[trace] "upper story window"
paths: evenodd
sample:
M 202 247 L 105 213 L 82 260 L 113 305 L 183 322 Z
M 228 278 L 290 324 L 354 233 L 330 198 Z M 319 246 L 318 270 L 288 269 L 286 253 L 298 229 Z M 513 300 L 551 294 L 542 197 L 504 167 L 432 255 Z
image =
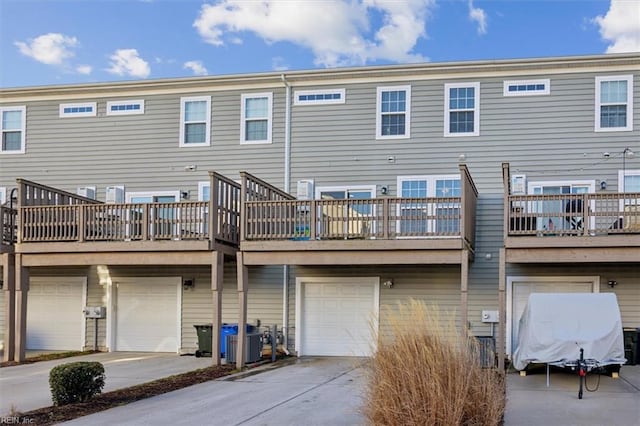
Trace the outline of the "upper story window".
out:
M 107 102 L 106 113 L 108 115 L 123 115 L 140 114 L 144 114 L 144 100 L 126 100 L 124 101 L 113 101 Z
M 96 102 L 90 102 L 86 103 L 60 104 L 59 109 L 59 115 L 61 118 L 80 117 L 93 117 L 97 115 L 97 111 Z
M 295 91 L 294 98 L 294 105 L 309 105 L 332 104 L 345 104 L 345 89 L 332 89 L 330 90 L 319 90 L 299 91 Z
M 548 95 L 550 92 L 550 79 L 538 79 L 536 80 L 520 80 L 504 81 L 504 87 L 503 92 L 504 96 L 520 96 L 543 95 Z
M 242 108 L 241 115 L 241 135 L 240 144 L 247 144 L 272 143 L 272 93 L 257 93 L 255 94 L 243 94 L 241 97 Z
M 411 95 L 411 86 L 394 86 L 392 87 L 377 87 L 376 139 L 397 139 L 410 137 L 410 117 Z
M 210 146 L 211 120 L 211 96 L 201 96 L 199 97 L 185 97 L 181 98 L 180 134 L 179 147 L 206 146 Z
M 633 114 L 633 75 L 625 75 L 623 76 L 616 76 L 596 77 L 595 104 L 595 131 L 629 131 L 633 130 L 632 126 Z
M 479 111 L 480 83 L 457 83 L 455 84 L 445 84 L 445 117 L 444 136 L 479 136 Z
M 17 106 L 15 107 L 8 107 L 0 108 L 1 118 L 1 125 L 2 139 L 0 149 L 0 153 L 5 154 L 18 154 L 25 153 L 26 143 L 25 131 L 26 113 L 26 106 Z

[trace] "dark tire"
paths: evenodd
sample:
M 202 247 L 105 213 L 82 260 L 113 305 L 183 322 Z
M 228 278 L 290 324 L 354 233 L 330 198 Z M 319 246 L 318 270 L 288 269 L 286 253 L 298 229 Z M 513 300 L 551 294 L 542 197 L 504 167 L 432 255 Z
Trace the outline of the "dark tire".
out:
M 198 350 L 195 351 L 195 356 L 196 358 L 200 358 L 202 355 L 202 353 Z

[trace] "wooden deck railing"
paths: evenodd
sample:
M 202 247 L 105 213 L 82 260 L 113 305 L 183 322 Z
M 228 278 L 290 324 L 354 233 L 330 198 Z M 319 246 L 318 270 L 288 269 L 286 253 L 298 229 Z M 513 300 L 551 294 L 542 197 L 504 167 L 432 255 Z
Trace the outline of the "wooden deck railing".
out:
M 255 240 L 313 240 L 336 239 L 390 239 L 436 237 L 450 238 L 455 237 L 462 238 L 472 247 L 475 241 L 475 212 L 477 190 L 465 165 L 461 165 L 461 197 L 401 198 L 344 199 L 322 200 L 297 200 L 292 196 L 246 173 L 242 173 L 243 203 L 242 237 L 244 241 Z
M 1 233 L 0 238 L 0 245 L 10 246 L 14 244 L 17 240 L 17 210 L 8 207 L 0 206 L 0 223 L 1 227 L 0 229 Z
M 106 204 L 25 180 L 18 180 L 20 189 L 19 198 L 23 203 L 19 209 L 19 232 L 18 243 L 73 241 L 78 242 L 101 241 L 203 240 L 215 241 L 237 246 L 239 242 L 240 200 L 240 184 L 217 173 L 210 172 L 210 189 L 208 201 L 163 203 Z
M 629 234 L 640 233 L 640 193 L 611 193 L 607 192 L 597 193 L 528 195 L 511 195 L 511 177 L 508 163 L 503 163 L 504 205 L 504 238 L 515 236 L 592 236 Z

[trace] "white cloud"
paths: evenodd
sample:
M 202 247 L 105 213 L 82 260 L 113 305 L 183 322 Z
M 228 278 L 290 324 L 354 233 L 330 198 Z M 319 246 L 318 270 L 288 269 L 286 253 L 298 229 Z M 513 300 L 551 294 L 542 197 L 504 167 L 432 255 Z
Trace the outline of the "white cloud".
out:
M 640 52 L 640 2 L 636 0 L 611 0 L 610 8 L 605 16 L 598 16 L 593 20 L 600 28 L 601 37 L 611 43 L 608 47 L 606 53 Z
M 90 75 L 92 71 L 92 67 L 89 65 L 80 65 L 76 67 L 76 72 L 80 74 L 86 75 Z
M 145 78 L 148 77 L 151 71 L 148 63 L 140 57 L 138 51 L 135 49 L 117 49 L 110 57 L 110 68 L 106 70 L 113 74 L 124 76 L 124 75 L 141 78 Z
M 486 34 L 487 30 L 487 17 L 485 12 L 483 9 L 474 7 L 473 0 L 469 0 L 469 17 L 471 20 L 476 22 L 478 26 L 477 30 L 480 35 Z
M 74 56 L 73 49 L 79 45 L 77 38 L 58 33 L 48 33 L 37 37 L 34 39 L 29 39 L 28 43 L 18 41 L 14 43 L 19 49 L 21 53 L 42 63 L 50 65 L 62 65 L 68 59 Z
M 287 70 L 291 67 L 286 63 L 284 58 L 280 56 L 278 56 L 272 58 L 272 69 L 276 71 L 283 71 Z
M 195 75 L 203 76 L 208 74 L 206 67 L 204 67 L 201 61 L 188 61 L 184 63 L 183 68 L 188 69 L 190 69 L 194 74 Z
M 356 65 L 376 60 L 387 60 L 399 62 L 413 62 L 426 60 L 423 56 L 413 51 L 418 39 L 425 36 L 425 21 L 436 0 L 410 0 L 402 1 L 376 0 L 331 0 L 307 2 L 298 2 L 283 0 L 265 0 L 260 2 L 236 0 L 222 0 L 215 4 L 204 4 L 193 25 L 204 40 L 215 46 L 221 46 L 227 43 L 237 43 L 240 39 L 238 33 L 251 32 L 269 43 L 290 42 L 311 49 L 317 65 L 327 66 Z M 382 16 L 382 24 L 371 31 L 372 22 L 368 18 L 374 14 Z

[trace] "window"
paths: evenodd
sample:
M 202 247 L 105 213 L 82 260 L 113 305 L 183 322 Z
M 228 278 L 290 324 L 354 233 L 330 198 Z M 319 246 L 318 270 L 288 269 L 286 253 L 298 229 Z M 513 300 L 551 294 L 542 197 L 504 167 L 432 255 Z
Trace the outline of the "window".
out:
M 6 196 L 7 190 L 6 192 L 6 187 L 0 187 L 0 205 L 3 205 L 7 200 Z
M 321 90 L 299 91 L 295 91 L 294 98 L 294 105 L 309 105 L 332 104 L 345 104 L 345 89 L 333 89 L 331 90 Z
M 460 228 L 460 206 L 458 200 L 447 200 L 448 197 L 461 197 L 461 183 L 459 175 L 442 175 L 438 176 L 398 176 L 398 192 L 400 197 L 416 199 L 399 202 L 397 215 L 401 218 L 396 229 L 400 236 L 426 236 L 430 234 L 451 235 L 459 234 Z M 442 202 L 420 200 L 428 197 L 434 197 L 443 198 Z
M 149 206 L 149 233 L 155 237 L 163 239 L 177 237 L 179 229 L 180 208 L 166 205 L 180 201 L 180 191 L 158 191 L 156 192 L 128 192 L 126 195 L 126 202 L 132 204 L 155 203 L 162 203 L 158 205 Z M 130 210 L 130 216 L 129 220 L 131 224 L 127 232 L 133 239 L 142 235 L 142 225 L 144 221 L 141 208 L 136 207 Z
M 272 93 L 258 93 L 256 94 L 243 94 L 241 97 L 242 108 L 241 115 L 241 135 L 240 144 L 250 144 L 271 143 L 272 139 Z
M 88 102 L 90 103 L 64 104 L 59 104 L 59 115 L 61 118 L 82 117 L 95 117 L 97 108 L 96 106 L 96 102 Z
M 394 87 L 377 87 L 376 139 L 397 139 L 410 137 L 410 118 L 411 96 L 411 86 L 396 86 Z
M 0 149 L 0 153 L 5 154 L 21 154 L 25 153 L 26 144 L 25 129 L 26 106 L 19 106 L 17 107 L 8 107 L 0 108 L 1 118 L 1 125 L 2 139 Z
M 144 100 L 126 100 L 124 101 L 113 101 L 107 102 L 106 113 L 108 115 L 125 115 L 140 114 L 144 114 Z
M 633 75 L 619 76 L 596 77 L 595 104 L 595 131 L 629 131 L 633 130 L 632 126 L 633 116 Z
M 625 192 L 630 193 L 640 193 L 640 170 L 620 170 L 619 173 L 619 180 L 620 184 L 618 190 L 621 193 Z
M 185 97 L 181 98 L 180 136 L 179 147 L 210 146 L 211 120 L 211 96 L 202 96 L 200 97 Z
M 479 136 L 479 111 L 480 83 L 461 83 L 459 84 L 445 84 L 445 117 L 444 136 Z
M 353 236 L 370 235 L 375 233 L 373 226 L 373 220 L 375 213 L 372 205 L 364 201 L 359 202 L 356 200 L 366 200 L 375 198 L 376 190 L 375 185 L 371 186 L 356 185 L 356 186 L 316 187 L 316 199 L 325 200 L 354 200 L 347 203 L 335 204 L 323 204 L 317 214 L 321 219 L 318 234 L 321 238 L 346 237 Z
M 542 95 L 546 95 L 550 94 L 550 79 L 539 79 L 537 80 L 524 80 L 504 81 L 503 96 L 521 96 Z

